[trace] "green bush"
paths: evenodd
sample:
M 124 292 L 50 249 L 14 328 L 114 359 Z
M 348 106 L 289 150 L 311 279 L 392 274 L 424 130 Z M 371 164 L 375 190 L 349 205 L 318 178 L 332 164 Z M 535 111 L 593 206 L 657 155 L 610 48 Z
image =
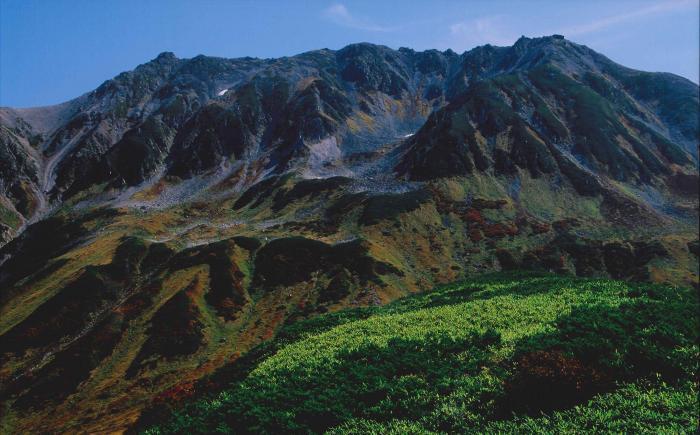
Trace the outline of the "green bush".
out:
M 279 336 L 279 346 L 244 377 L 213 398 L 199 400 L 174 413 L 168 423 L 149 429 L 148 433 L 289 433 L 414 433 L 628 431 L 685 431 L 697 424 L 697 399 L 698 315 L 698 292 L 665 287 L 631 285 L 622 282 L 532 275 L 493 275 L 399 300 L 384 307 L 328 314 L 287 327 Z

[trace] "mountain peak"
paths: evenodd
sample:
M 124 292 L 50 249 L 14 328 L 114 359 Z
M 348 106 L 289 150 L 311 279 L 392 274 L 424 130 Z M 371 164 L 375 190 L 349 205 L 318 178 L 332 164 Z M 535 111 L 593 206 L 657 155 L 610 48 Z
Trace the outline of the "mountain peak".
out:
M 157 57 L 152 60 L 152 62 L 161 63 L 170 63 L 179 60 L 176 55 L 172 52 L 168 51 L 164 51 L 164 52 L 159 53 Z
M 553 34 L 553 35 L 538 37 L 530 37 L 522 36 L 513 44 L 512 49 L 519 50 L 537 47 L 537 48 L 558 46 L 562 46 L 566 44 L 570 44 L 570 41 L 566 40 L 564 36 L 559 34 Z
M 160 53 L 159 53 L 156 59 L 177 59 L 176 55 L 173 52 L 169 51 L 165 51 Z

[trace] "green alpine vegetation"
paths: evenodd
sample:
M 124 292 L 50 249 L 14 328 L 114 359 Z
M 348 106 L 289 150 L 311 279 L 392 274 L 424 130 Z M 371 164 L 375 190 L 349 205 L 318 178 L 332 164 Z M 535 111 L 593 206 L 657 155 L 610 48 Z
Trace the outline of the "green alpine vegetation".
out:
M 309 433 L 328 432 L 336 434 L 398 433 L 507 433 L 640 432 L 693 433 L 698 426 L 699 303 L 697 290 L 656 285 L 540 274 L 499 274 L 460 282 L 398 300 L 386 306 L 350 309 L 296 322 L 284 327 L 277 335 L 225 369 L 228 386 L 172 410 L 160 424 L 143 430 L 147 433 Z

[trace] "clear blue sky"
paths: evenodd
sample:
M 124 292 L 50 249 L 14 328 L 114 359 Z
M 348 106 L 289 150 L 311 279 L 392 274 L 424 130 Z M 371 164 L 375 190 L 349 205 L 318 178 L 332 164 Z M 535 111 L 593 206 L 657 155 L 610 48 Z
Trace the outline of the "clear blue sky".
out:
M 173 51 L 178 57 L 185 58 L 201 54 L 226 57 L 278 57 L 320 48 L 338 49 L 350 43 L 364 41 L 398 47 L 451 49 L 460 52 L 481 44 L 510 45 L 521 35 L 536 36 L 560 33 L 573 41 L 585 44 L 624 65 L 648 71 L 669 71 L 698 82 L 699 0 L 625 0 L 443 1 L 437 0 L 371 1 L 275 1 L 91 0 L 0 0 L 0 106 L 24 107 L 59 103 L 91 90 L 105 80 L 147 61 L 163 51 Z

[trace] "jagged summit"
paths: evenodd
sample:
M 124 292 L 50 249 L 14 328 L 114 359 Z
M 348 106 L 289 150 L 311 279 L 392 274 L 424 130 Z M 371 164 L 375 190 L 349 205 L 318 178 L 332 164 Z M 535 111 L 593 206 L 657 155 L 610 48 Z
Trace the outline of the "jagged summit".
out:
M 276 60 L 248 58 L 229 59 L 199 55 L 190 59 L 179 59 L 171 52 L 162 52 L 155 59 L 103 83 L 96 90 L 63 105 L 61 110 L 4 110 L 3 123 L 14 131 L 2 143 L 14 163 L 2 180 L 7 200 L 23 220 L 46 210 L 49 203 L 57 203 L 95 185 L 105 185 L 110 189 L 133 187 L 166 173 L 188 178 L 227 165 L 261 168 L 244 177 L 256 181 L 264 171 L 283 172 L 301 165 L 311 165 L 307 173 L 348 174 L 350 170 L 343 165 L 334 168 L 339 157 L 373 150 L 388 138 L 415 132 L 428 120 L 425 131 L 442 110 L 453 110 L 459 102 L 472 101 L 471 127 L 482 123 L 479 107 L 508 107 L 509 116 L 524 122 L 536 142 L 552 143 L 576 156 L 576 163 L 598 173 L 611 164 L 627 168 L 613 170 L 615 179 L 632 178 L 649 181 L 671 164 L 681 167 L 697 160 L 697 86 L 671 75 L 636 72 L 617 65 L 600 54 L 557 35 L 534 38 L 521 37 L 512 47 L 481 46 L 458 55 L 451 51 L 396 49 L 364 42 L 353 44 L 336 51 L 318 50 Z M 574 139 L 570 130 L 572 102 L 605 115 L 604 124 L 588 126 L 614 135 L 584 146 L 593 131 L 579 130 L 580 139 Z M 451 166 L 470 155 L 483 154 L 481 167 L 511 167 L 491 145 L 480 144 L 481 151 L 458 152 Z M 490 121 L 479 134 L 491 141 L 515 121 Z M 425 169 L 409 169 L 421 159 L 410 150 L 397 164 L 398 173 L 416 173 Z M 433 165 L 454 154 L 443 150 L 450 142 L 441 144 L 437 155 L 426 154 Z M 430 141 L 423 133 L 410 140 L 421 148 L 439 136 L 433 131 Z M 445 175 L 440 171 L 419 176 L 433 178 Z M 446 131 L 442 125 L 436 126 L 442 136 Z M 674 111 L 679 105 L 689 110 Z M 15 187 L 20 179 L 25 187 Z M 35 151 L 25 144 L 34 143 Z
M 176 60 L 178 59 L 176 55 L 172 52 L 168 51 L 164 51 L 159 54 L 158 55 L 154 60 L 163 61 L 169 61 Z

